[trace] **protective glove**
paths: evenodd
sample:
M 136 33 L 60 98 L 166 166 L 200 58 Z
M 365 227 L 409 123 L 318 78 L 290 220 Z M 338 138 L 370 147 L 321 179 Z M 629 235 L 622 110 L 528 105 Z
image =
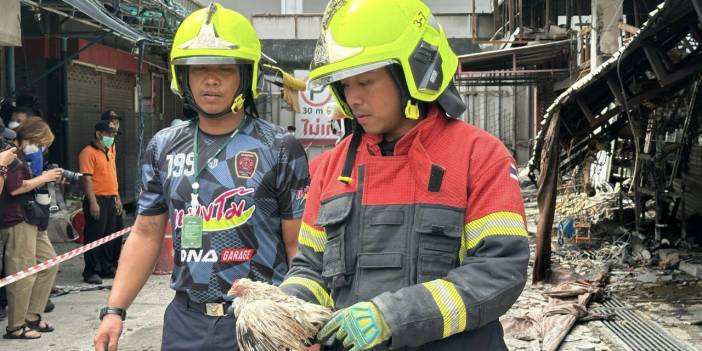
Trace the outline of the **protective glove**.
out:
M 387 340 L 391 337 L 391 331 L 380 312 L 374 304 L 370 302 L 361 302 L 337 312 L 332 319 L 327 322 L 320 331 L 318 335 L 318 340 L 326 340 L 334 334 L 336 339 L 342 341 L 344 347 L 353 351 L 367 350 Z

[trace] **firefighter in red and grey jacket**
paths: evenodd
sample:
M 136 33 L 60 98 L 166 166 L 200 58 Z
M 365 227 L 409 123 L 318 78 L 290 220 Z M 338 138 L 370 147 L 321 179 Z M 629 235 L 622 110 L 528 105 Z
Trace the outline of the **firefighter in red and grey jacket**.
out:
M 285 292 L 339 311 L 321 330 L 317 340 L 338 340 L 325 350 L 507 350 L 498 318 L 509 309 L 524 288 L 529 254 L 523 206 L 513 158 L 498 139 L 455 118 L 466 110 L 452 81 L 458 63 L 442 29 L 426 6 L 418 0 L 331 0 L 324 16 L 310 76 L 311 84 L 329 85 L 342 110 L 356 122 L 353 134 L 316 162 L 299 237 L 299 251 L 282 286 Z

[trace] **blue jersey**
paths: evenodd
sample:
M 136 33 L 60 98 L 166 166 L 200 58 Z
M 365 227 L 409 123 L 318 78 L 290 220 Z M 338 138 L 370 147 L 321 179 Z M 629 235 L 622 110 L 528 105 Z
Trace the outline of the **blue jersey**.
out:
M 214 155 L 228 140 L 231 135 L 213 136 L 200 131 L 198 137 L 198 169 L 202 169 L 198 180 L 200 187 L 198 196 L 199 206 L 191 207 L 192 186 L 195 171 L 193 145 L 196 121 L 160 130 L 153 138 L 145 151 L 142 163 L 142 187 L 138 202 L 138 214 L 143 215 L 157 215 L 168 211 L 173 238 L 175 263 L 170 286 L 177 291 L 187 292 L 192 300 L 198 302 L 217 302 L 230 299 L 226 295 L 234 280 L 244 278 L 276 284 L 282 281 L 288 269 L 286 252 L 282 236 L 281 219 L 301 219 L 309 179 L 307 157 L 300 143 L 281 128 L 258 118 L 247 117 L 237 134 L 218 155 Z M 203 218 L 202 248 L 197 249 L 185 249 L 181 247 L 181 229 L 185 215 L 195 215 Z

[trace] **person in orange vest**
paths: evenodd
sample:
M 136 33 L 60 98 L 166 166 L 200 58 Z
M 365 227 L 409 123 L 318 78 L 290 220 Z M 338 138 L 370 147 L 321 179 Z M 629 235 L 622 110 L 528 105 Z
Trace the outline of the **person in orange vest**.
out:
M 355 120 L 353 133 L 315 163 L 299 238 L 299 252 L 281 288 L 288 294 L 339 310 L 317 335 L 326 350 L 507 350 L 498 318 L 514 304 L 526 283 L 529 252 L 523 204 L 513 158 L 497 137 L 457 119 L 466 109 L 452 80 L 459 64 L 443 30 L 425 4 L 418 0 L 332 0 L 327 6 L 309 77 L 311 86 L 329 86 L 343 112 Z

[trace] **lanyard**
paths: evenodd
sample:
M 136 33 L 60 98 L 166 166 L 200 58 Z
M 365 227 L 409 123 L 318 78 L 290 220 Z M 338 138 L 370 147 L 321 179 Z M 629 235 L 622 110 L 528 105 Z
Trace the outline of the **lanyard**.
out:
M 192 186 L 192 196 L 191 201 L 193 204 L 197 203 L 197 197 L 199 189 L 199 184 L 198 179 L 202 171 L 206 168 L 209 163 L 219 155 L 234 138 L 236 136 L 246 120 L 246 116 L 244 116 L 239 125 L 232 133 L 228 139 L 223 143 L 213 156 L 209 157 L 205 163 L 202 167 L 198 167 L 198 143 L 199 127 L 197 123 L 195 125 L 194 140 L 193 144 L 194 162 L 194 169 L 195 169 Z

